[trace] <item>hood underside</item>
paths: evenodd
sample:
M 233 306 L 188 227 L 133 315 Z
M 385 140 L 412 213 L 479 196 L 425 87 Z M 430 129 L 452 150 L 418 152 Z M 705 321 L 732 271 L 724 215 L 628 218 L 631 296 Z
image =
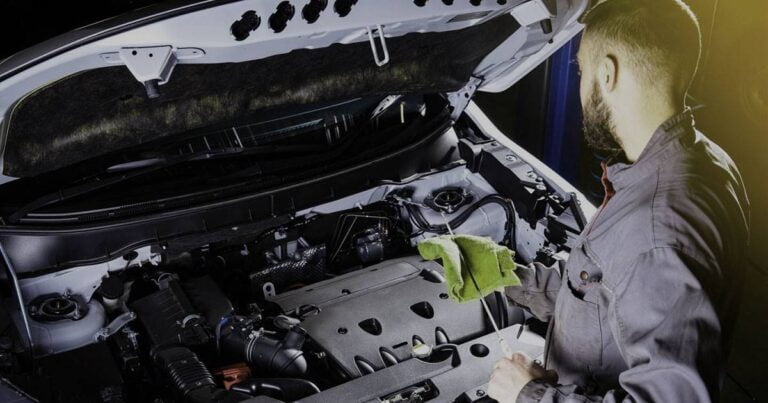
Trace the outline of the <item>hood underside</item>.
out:
M 121 66 L 90 70 L 62 79 L 28 96 L 17 106 L 9 125 L 9 132 L 23 134 L 6 146 L 4 172 L 9 176 L 25 177 L 74 163 L 99 153 L 106 153 L 196 128 L 217 125 L 271 107 L 282 105 L 298 105 L 363 96 L 414 93 L 438 93 L 455 91 L 463 87 L 480 61 L 519 27 L 511 16 L 503 16 L 487 23 L 457 31 L 442 33 L 410 34 L 387 41 L 392 62 L 382 67 L 371 64 L 369 43 L 337 45 L 317 50 L 301 50 L 260 60 L 240 63 L 178 65 L 171 80 L 160 88 L 160 97 L 150 99 L 141 85 Z M 41 119 L 41 116 L 57 116 L 57 119 Z
M 483 6 L 458 5 L 452 9 L 437 0 L 419 8 L 409 1 L 375 2 L 360 2 L 358 14 L 334 22 L 329 9 L 313 28 L 284 39 L 253 35 L 248 39 L 233 41 L 232 17 L 251 7 L 269 8 L 268 2 L 247 1 L 223 5 L 161 21 L 78 47 L 63 54 L 0 82 L 0 111 L 6 110 L 3 122 L 2 176 L 7 178 L 32 177 L 101 155 L 201 128 L 225 125 L 272 107 L 308 104 L 370 96 L 417 93 L 450 93 L 460 90 L 472 80 L 482 83 L 481 90 L 502 91 L 546 58 L 580 29 L 575 17 L 582 12 L 587 0 L 520 0 Z M 119 61 L 126 49 L 148 49 L 167 42 L 175 54 L 174 63 L 155 87 L 159 96 L 151 97 L 140 71 L 147 66 L 131 66 L 128 60 Z M 194 39 L 189 23 L 210 20 L 201 30 L 215 28 L 219 18 L 231 31 L 221 37 L 210 38 L 218 30 Z M 204 56 L 192 61 L 182 59 L 182 51 L 190 52 Z M 42 80 L 52 71 L 59 76 L 34 86 L 34 80 Z M 334 32 L 320 29 L 345 25 L 367 28 L 344 28 Z M 272 18 L 279 13 L 282 1 L 268 23 L 274 29 Z M 378 58 L 382 52 L 387 55 L 384 64 Z M 386 24 L 369 24 L 383 19 Z

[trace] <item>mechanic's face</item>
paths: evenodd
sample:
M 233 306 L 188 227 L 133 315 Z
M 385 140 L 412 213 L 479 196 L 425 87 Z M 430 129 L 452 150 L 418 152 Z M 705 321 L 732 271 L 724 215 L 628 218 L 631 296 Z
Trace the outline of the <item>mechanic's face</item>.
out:
M 594 68 L 594 58 L 589 55 L 590 47 L 588 41 L 582 41 L 582 45 L 578 55 L 578 60 L 581 72 L 580 91 L 583 113 L 583 126 L 584 136 L 588 146 L 597 150 L 615 152 L 621 150 L 621 144 L 617 136 L 610 106 L 603 94 L 603 90 L 599 84 L 599 69 Z

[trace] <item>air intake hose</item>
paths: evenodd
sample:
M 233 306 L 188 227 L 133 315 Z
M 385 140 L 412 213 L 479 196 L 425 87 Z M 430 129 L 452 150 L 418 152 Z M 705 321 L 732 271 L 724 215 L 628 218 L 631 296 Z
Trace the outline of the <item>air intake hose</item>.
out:
M 250 398 L 250 396 L 240 393 L 217 388 L 212 375 L 196 354 L 186 347 L 170 347 L 156 352 L 155 357 L 166 375 L 172 383 L 174 387 L 184 401 L 196 403 L 211 402 L 227 403 L 232 402 L 239 402 Z
M 281 339 L 272 334 L 255 330 L 251 322 L 240 318 L 234 318 L 221 339 L 221 347 L 229 355 L 243 358 L 255 367 L 273 376 L 280 377 L 298 377 L 307 373 L 307 362 L 302 349 L 306 336 L 306 331 L 298 326 L 292 326 Z

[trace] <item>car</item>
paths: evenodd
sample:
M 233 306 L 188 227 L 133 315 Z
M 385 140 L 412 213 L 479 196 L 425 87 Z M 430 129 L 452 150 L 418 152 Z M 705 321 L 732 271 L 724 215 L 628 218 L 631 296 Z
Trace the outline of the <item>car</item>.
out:
M 442 265 L 419 258 L 416 247 L 421 240 L 454 232 L 486 237 L 515 251 L 516 262 L 554 264 L 565 258 L 595 209 L 577 189 L 502 133 L 472 100 L 477 91 L 503 92 L 582 31 L 579 19 L 589 5 L 587 0 L 334 0 L 244 0 L 160 4 L 91 25 L 29 48 L 0 63 L 1 174 L 0 241 L 5 285 L 0 353 L 0 396 L 14 396 L 21 401 L 219 401 L 394 402 L 483 400 L 493 362 L 503 355 L 494 326 L 515 349 L 540 357 L 544 343 L 542 327 L 500 293 L 486 296 L 491 321 L 479 300 L 458 304 L 447 295 Z

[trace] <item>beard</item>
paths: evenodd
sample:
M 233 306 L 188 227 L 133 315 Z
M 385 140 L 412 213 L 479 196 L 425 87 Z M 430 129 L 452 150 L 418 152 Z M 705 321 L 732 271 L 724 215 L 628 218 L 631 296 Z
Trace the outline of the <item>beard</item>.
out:
M 583 106 L 583 128 L 585 141 L 589 147 L 599 151 L 608 152 L 612 154 L 618 154 L 622 152 L 622 146 L 616 133 L 615 128 L 610 110 L 606 104 L 598 88 L 597 82 L 593 82 L 593 88 L 587 104 Z

